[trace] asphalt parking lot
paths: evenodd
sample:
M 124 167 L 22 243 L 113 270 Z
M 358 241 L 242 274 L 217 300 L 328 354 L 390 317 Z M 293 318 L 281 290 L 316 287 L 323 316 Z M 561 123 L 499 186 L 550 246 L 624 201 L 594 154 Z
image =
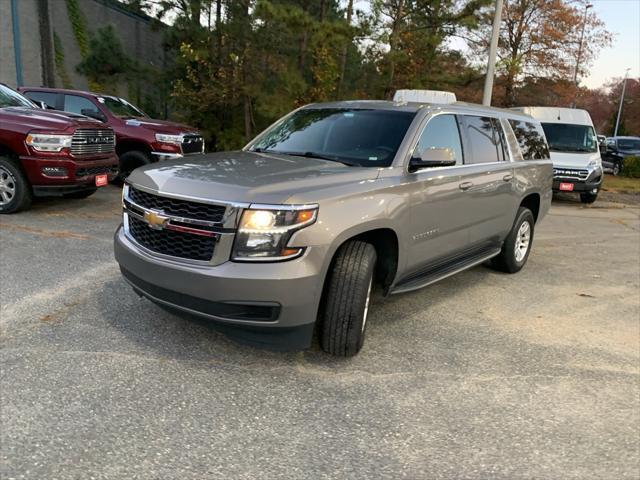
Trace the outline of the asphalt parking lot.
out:
M 340 360 L 325 355 L 316 347 L 307 352 L 277 353 L 236 344 L 204 323 L 177 317 L 136 296 L 121 278 L 112 254 L 112 235 L 120 220 L 118 188 L 109 187 L 87 200 L 41 202 L 30 212 L 0 218 L 1 364 L 1 478 L 52 479 L 299 479 L 458 479 L 636 479 L 640 474 L 640 208 L 603 203 L 587 208 L 573 201 L 558 201 L 538 229 L 529 263 L 521 273 L 509 277 L 480 266 L 415 293 L 376 299 L 370 318 L 365 349 L 354 359 Z

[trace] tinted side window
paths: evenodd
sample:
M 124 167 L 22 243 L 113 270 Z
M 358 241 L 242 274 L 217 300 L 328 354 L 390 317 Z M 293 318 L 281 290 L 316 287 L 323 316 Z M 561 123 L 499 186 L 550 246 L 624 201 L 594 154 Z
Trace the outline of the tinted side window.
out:
M 502 146 L 500 136 L 494 127 L 494 123 L 493 119 L 489 117 L 470 116 L 464 115 L 463 118 L 464 129 L 470 150 L 465 158 L 465 163 L 470 164 L 499 162 L 502 157 Z
M 86 111 L 98 113 L 98 108 L 89 100 L 83 97 L 78 96 L 74 95 L 64 95 L 64 110 L 68 112 L 79 114 L 85 114 L 88 112 Z M 85 113 L 81 112 L 85 109 Z
M 459 131 L 457 121 L 454 115 L 445 114 L 439 115 L 431 119 L 423 131 L 418 142 L 415 152 L 418 155 L 426 149 L 433 148 L 445 148 L 450 150 L 454 155 L 457 164 L 462 164 L 463 154 Z
M 517 138 L 524 160 L 530 160 L 545 159 L 549 158 L 549 152 L 542 128 L 539 124 L 510 119 L 509 123 Z
M 25 96 L 32 100 L 44 102 L 46 103 L 48 107 L 57 108 L 57 98 L 56 98 L 58 94 L 49 92 L 37 92 L 25 92 Z

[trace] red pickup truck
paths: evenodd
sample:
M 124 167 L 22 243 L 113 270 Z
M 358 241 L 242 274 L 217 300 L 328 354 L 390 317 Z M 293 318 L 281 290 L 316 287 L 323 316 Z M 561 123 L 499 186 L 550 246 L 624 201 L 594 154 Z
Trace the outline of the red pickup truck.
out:
M 46 103 L 49 108 L 83 115 L 100 120 L 113 129 L 116 135 L 116 149 L 120 162 L 120 179 L 126 178 L 131 171 L 137 167 L 163 159 L 174 158 L 192 154 L 201 154 L 204 150 L 203 136 L 195 129 L 191 127 L 163 120 L 152 119 L 141 110 L 127 101 L 116 96 L 99 94 L 83 91 L 48 88 L 24 87 L 18 89 L 31 100 Z
M 4 84 L 0 84 L 0 214 L 11 213 L 26 209 L 30 206 L 33 196 L 62 196 L 76 198 L 84 198 L 94 193 L 98 187 L 106 184 L 118 175 L 118 161 L 115 151 L 115 136 L 112 129 L 97 121 L 83 116 L 44 110 Z

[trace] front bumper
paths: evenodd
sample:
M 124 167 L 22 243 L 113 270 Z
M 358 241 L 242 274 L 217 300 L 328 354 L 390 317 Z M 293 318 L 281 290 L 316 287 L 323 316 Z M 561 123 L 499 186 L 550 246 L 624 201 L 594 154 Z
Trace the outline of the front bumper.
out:
M 107 174 L 109 180 L 113 180 L 117 176 L 118 170 L 118 160 L 114 153 L 97 157 L 80 160 L 65 156 L 57 157 L 45 157 L 23 156 L 20 159 L 28 179 L 33 188 L 36 195 L 60 195 L 95 188 L 95 177 L 99 174 Z M 66 169 L 66 174 L 61 176 L 48 175 L 42 171 L 45 167 L 62 168 Z
M 554 167 L 554 175 L 552 188 L 554 192 L 561 192 L 560 187 L 560 183 L 570 183 L 574 185 L 573 192 L 591 192 L 600 190 L 603 180 L 603 170 L 600 166 L 593 168 L 577 170 L 577 169 L 558 167 Z M 580 177 L 567 175 L 565 172 L 576 171 L 574 172 L 584 171 L 588 172 Z
M 141 248 L 125 234 L 121 226 L 115 234 L 115 256 L 125 278 L 139 294 L 168 309 L 214 321 L 221 326 L 237 328 L 224 330 L 244 341 L 288 349 L 302 349 L 310 346 L 314 326 L 323 286 L 322 262 L 317 262 L 322 254 L 309 249 L 303 257 L 287 262 L 260 264 L 227 262 L 214 266 L 192 265 L 156 257 Z

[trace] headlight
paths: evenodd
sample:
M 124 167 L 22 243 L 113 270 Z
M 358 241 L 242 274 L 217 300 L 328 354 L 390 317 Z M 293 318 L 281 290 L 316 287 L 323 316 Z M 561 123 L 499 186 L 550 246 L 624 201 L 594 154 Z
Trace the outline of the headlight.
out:
M 71 147 L 72 139 L 72 135 L 64 135 L 40 133 L 29 133 L 26 138 L 26 144 L 36 150 L 42 152 L 58 152 L 65 148 Z
M 248 209 L 243 212 L 233 248 L 232 259 L 236 261 L 273 261 L 290 259 L 299 256 L 305 248 L 292 248 L 287 245 L 293 233 L 298 230 L 314 223 L 317 217 L 318 206 L 296 206 L 294 207 L 282 207 L 282 209 Z
M 601 164 L 601 159 L 593 159 L 595 160 L 591 160 L 588 164 L 589 167 L 593 167 L 600 166 Z
M 177 135 L 161 134 L 155 133 L 155 137 L 157 141 L 163 143 L 167 143 L 179 145 L 183 142 L 183 135 Z

